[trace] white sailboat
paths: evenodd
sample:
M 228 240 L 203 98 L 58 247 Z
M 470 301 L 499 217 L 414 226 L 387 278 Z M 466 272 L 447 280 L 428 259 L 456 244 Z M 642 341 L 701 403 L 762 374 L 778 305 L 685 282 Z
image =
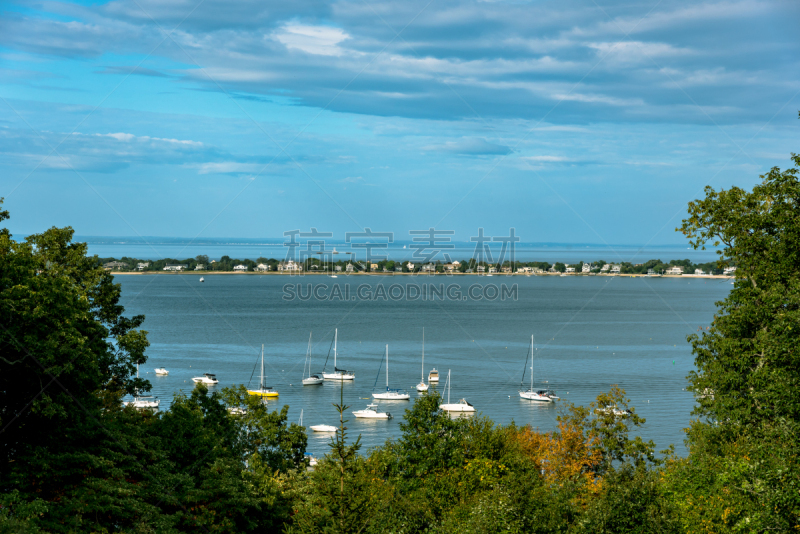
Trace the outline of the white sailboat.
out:
M 165 376 L 169 374 L 169 371 L 166 369 L 162 367 L 163 368 L 158 368 L 154 369 L 156 375 L 161 376 Z
M 391 419 L 392 415 L 387 412 L 377 412 L 377 404 L 372 403 L 372 404 L 367 405 L 366 409 L 362 410 L 357 410 L 352 412 L 356 418 L 379 419 Z
M 265 385 L 264 376 L 264 346 L 262 343 L 261 358 L 261 370 L 259 384 L 259 388 L 254 390 L 248 390 L 248 394 L 262 398 L 276 397 L 280 394 L 271 387 Z
M 519 394 L 521 398 L 534 401 L 549 403 L 559 399 L 553 391 L 546 389 L 534 390 L 533 383 L 534 336 L 532 335 L 529 353 L 531 362 L 531 382 L 528 390 L 519 390 Z M 527 369 L 527 363 L 528 359 L 526 354 L 526 364 L 523 373 L 522 381 L 524 380 L 524 376 Z
M 315 374 L 311 375 L 311 360 L 312 338 L 312 334 L 310 333 L 307 350 L 306 359 L 304 366 L 302 383 L 304 386 L 309 385 L 318 385 L 324 382 L 323 378 Z M 306 378 L 306 366 L 308 369 L 308 375 Z
M 463 398 L 457 403 L 450 403 L 450 370 L 448 370 L 448 376 L 446 384 L 447 394 L 447 403 L 441 404 L 439 407 L 441 410 L 451 412 L 467 412 L 465 413 L 475 412 L 475 408 Z
M 324 369 L 322 374 L 324 379 L 331 380 L 345 381 L 346 380 L 354 380 L 355 377 L 353 372 L 337 368 L 337 354 L 338 332 L 336 328 L 335 332 L 333 352 L 334 350 L 334 372 L 330 372 L 326 373 Z M 327 364 L 327 358 L 326 360 L 326 366 Z
M 424 383 L 424 327 L 423 329 L 422 352 L 421 383 L 417 384 L 416 388 L 418 392 L 424 392 L 429 389 L 429 385 Z
M 386 391 L 378 393 L 373 392 L 371 396 L 375 399 L 384 400 L 409 400 L 410 396 L 407 392 L 399 389 L 389 389 L 389 371 L 388 348 L 388 343 L 386 346 Z M 377 382 L 377 376 L 376 378 L 376 384 Z

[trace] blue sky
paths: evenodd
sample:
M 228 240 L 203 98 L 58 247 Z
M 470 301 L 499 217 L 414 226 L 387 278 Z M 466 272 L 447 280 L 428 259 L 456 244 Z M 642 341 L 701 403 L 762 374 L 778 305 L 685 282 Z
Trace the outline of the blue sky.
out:
M 800 96 L 800 5 L 790 1 L 645 1 L 459 2 L 445 1 L 231 2 L 219 0 L 119 0 L 101 4 L 56 2 L 4 3 L 0 29 L 0 191 L 11 214 L 10 229 L 20 235 L 69 224 L 81 235 L 129 236 L 278 237 L 286 230 L 317 228 L 339 236 L 367 227 L 408 239 L 408 230 L 437 227 L 466 240 L 484 226 L 488 235 L 507 234 L 510 226 L 526 242 L 662 244 L 683 242 L 675 231 L 689 201 L 701 195 L 704 185 L 750 187 L 772 166 L 786 167 L 798 147 Z

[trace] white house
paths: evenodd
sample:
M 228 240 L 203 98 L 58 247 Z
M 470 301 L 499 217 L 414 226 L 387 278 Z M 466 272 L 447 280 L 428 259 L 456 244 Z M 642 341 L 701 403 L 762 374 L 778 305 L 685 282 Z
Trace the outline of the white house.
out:
M 126 263 L 118 261 L 112 261 L 104 264 L 104 269 L 109 270 L 127 268 L 128 266 Z
M 353 267 L 352 263 L 348 263 L 346 267 L 346 272 L 350 273 L 354 272 L 354 265 Z
M 340 265 L 336 265 L 335 267 L 335 271 L 337 272 L 341 272 L 342 271 L 342 267 Z
M 266 264 L 261 263 L 256 266 L 255 270 L 258 271 L 264 272 L 265 271 L 269 271 L 271 270 L 271 266 Z
M 648 268 L 647 274 L 648 276 L 652 276 L 656 274 L 654 270 L 651 267 L 649 270 Z
M 724 270 L 724 274 L 727 275 L 731 275 L 736 271 L 736 267 L 735 266 L 731 266 L 729 267 L 725 267 Z
M 485 272 L 485 267 L 481 265 L 478 265 L 476 271 L 480 273 L 483 272 Z
M 496 267 L 491 267 L 490 266 L 489 271 L 490 274 L 497 273 L 497 271 Z
M 422 272 L 435 272 L 435 266 L 432 262 L 427 264 L 423 265 L 421 269 Z
M 292 260 L 284 262 L 280 262 L 278 265 L 278 271 L 302 271 L 303 269 L 302 265 Z
M 444 265 L 444 270 L 450 272 L 454 271 L 454 270 L 456 267 L 457 266 L 453 263 L 447 263 L 445 264 Z
M 183 265 L 175 264 L 168 264 L 162 269 L 165 271 L 181 271 L 186 269 L 188 265 L 182 264 Z
M 609 264 L 604 264 L 601 269 L 601 272 L 607 272 L 611 269 L 611 265 Z
M 539 274 L 544 272 L 544 270 L 540 268 L 536 267 L 537 268 L 533 268 L 532 271 L 535 274 Z
M 500 270 L 504 273 L 511 273 L 512 271 L 512 267 L 510 266 L 503 266 Z
M 621 266 L 618 264 L 616 264 L 611 267 L 611 273 L 614 274 L 619 274 L 621 269 Z
M 672 266 L 664 272 L 668 275 L 682 275 L 683 273 L 683 267 L 679 266 Z
M 583 263 L 582 268 L 582 273 L 589 273 L 591 270 L 591 265 L 588 263 Z
M 206 268 L 205 264 L 198 263 L 195 268 L 194 270 L 197 271 L 201 270 L 205 270 Z
M 413 272 L 415 266 L 414 265 L 412 262 L 408 262 L 406 266 L 409 271 L 412 272 Z
M 698 268 L 699 269 L 695 269 L 694 274 L 697 275 L 703 275 L 705 274 L 703 270 Z
M 573 267 L 566 267 L 566 272 L 569 273 L 573 273 L 575 272 L 575 268 Z
M 150 263 L 148 262 L 139 262 L 141 263 L 137 263 L 137 270 L 141 271 L 149 267 Z
M 457 260 L 455 261 L 453 261 L 452 264 L 455 269 L 458 269 L 460 267 L 461 263 Z
M 519 267 L 517 270 L 518 273 L 531 273 L 533 268 L 525 266 L 527 267 Z
M 241 264 L 234 266 L 234 271 L 243 272 L 243 271 L 247 271 L 248 269 L 245 265 Z

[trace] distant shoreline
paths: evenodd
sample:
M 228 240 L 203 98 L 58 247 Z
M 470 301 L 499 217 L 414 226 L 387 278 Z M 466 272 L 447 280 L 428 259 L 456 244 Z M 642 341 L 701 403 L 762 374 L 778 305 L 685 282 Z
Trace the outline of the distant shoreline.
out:
M 316 276 L 331 277 L 332 273 L 316 272 L 261 272 L 251 271 L 243 272 L 219 271 L 109 271 L 113 275 L 163 275 L 176 276 L 185 275 L 204 276 L 223 275 L 244 276 L 248 275 L 267 276 Z M 567 277 L 586 276 L 647 278 L 688 278 L 711 279 L 735 279 L 729 275 L 712 275 L 708 274 L 700 275 L 693 274 L 673 275 L 653 275 L 629 273 L 511 273 L 493 273 L 491 277 L 518 277 L 545 276 L 558 277 L 563 276 Z M 336 276 L 406 276 L 429 277 L 474 276 L 489 276 L 482 273 L 431 273 L 391 272 L 387 273 L 371 272 L 335 273 Z

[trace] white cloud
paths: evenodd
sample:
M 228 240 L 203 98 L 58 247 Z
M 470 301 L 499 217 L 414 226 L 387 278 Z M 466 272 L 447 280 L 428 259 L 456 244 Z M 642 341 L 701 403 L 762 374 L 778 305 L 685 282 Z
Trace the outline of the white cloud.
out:
M 351 37 L 339 28 L 324 26 L 290 25 L 284 26 L 272 36 L 288 48 L 294 48 L 313 55 L 336 56 L 343 55 L 344 50 L 337 45 L 343 41 Z

